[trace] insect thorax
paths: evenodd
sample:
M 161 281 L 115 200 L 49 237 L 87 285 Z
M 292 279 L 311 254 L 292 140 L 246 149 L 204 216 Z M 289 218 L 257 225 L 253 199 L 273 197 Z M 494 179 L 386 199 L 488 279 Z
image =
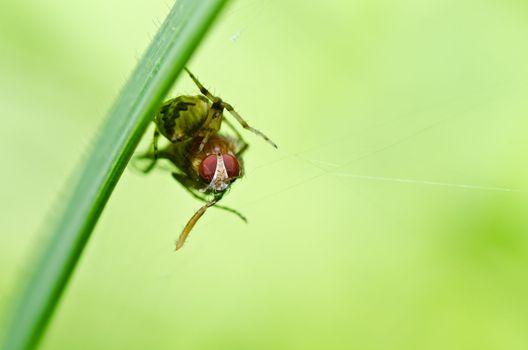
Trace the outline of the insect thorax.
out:
M 205 124 L 210 107 L 210 103 L 204 96 L 179 96 L 164 103 L 155 117 L 155 122 L 161 134 L 172 142 L 182 141 L 195 136 Z
M 229 137 L 216 134 L 211 137 L 200 152 L 199 149 L 201 138 L 196 138 L 176 143 L 169 144 L 165 149 L 161 151 L 161 156 L 169 160 L 183 173 L 194 182 L 193 187 L 197 189 L 204 189 L 208 184 L 201 179 L 199 173 L 199 168 L 202 161 L 209 155 L 216 155 L 229 154 L 236 157 L 236 150 L 237 144 L 235 140 Z M 243 173 L 243 164 L 242 159 L 238 158 L 241 176 Z

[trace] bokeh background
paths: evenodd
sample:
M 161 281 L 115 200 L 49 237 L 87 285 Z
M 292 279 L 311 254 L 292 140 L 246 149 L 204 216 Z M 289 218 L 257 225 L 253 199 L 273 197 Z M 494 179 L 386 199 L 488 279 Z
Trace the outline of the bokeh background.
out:
M 280 144 L 278 152 L 252 134 L 245 135 L 252 145 L 245 159 L 247 176 L 233 187 L 224 204 L 240 209 L 249 219 L 248 225 L 229 214 L 213 209 L 199 222 L 183 250 L 173 253 L 173 244 L 184 224 L 200 204 L 175 183 L 164 166 L 146 177 L 130 168 L 125 171 L 90 241 L 42 344 L 44 349 L 528 349 L 528 184 L 526 158 L 528 142 L 528 4 L 515 0 L 373 0 L 310 2 L 302 1 L 250 0 L 233 3 L 224 13 L 188 65 L 207 87 L 233 104 L 245 118 Z M 72 174 L 83 159 L 105 114 L 172 4 L 166 0 L 134 1 L 6 1 L 0 5 L 0 155 L 3 165 L 0 175 L 0 321 L 4 319 L 47 236 L 46 228 L 56 217 Z M 187 76 L 181 76 L 171 95 L 197 93 Z M 139 148 L 144 150 L 150 142 L 150 130 Z

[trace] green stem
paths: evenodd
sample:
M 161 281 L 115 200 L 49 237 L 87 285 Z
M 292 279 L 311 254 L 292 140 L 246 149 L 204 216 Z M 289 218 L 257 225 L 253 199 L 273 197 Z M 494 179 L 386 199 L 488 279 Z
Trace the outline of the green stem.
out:
M 83 166 L 81 172 L 47 245 L 22 293 L 7 331 L 2 348 L 12 350 L 36 348 L 65 289 L 83 250 L 109 197 L 140 139 L 152 119 L 154 114 L 187 61 L 225 4 L 228 0 L 209 0 L 205 1 L 179 0 L 174 6 L 116 101 L 100 131 L 99 136 Z

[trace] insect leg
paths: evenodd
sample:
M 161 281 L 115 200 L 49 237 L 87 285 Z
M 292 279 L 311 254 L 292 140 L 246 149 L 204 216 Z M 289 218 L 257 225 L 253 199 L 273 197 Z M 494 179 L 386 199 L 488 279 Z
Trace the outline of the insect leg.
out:
M 278 148 L 276 144 L 264 134 L 258 130 L 250 126 L 234 109 L 231 105 L 225 102 L 222 102 L 223 107 L 230 112 L 230 114 L 234 117 L 235 117 L 242 127 L 262 137 L 263 138 L 274 147 Z
M 216 108 L 222 111 L 223 108 L 227 109 L 237 120 L 244 128 L 262 137 L 275 148 L 278 148 L 276 144 L 264 134 L 258 130 L 250 126 L 234 109 L 231 105 L 223 101 L 219 98 L 210 93 L 199 81 L 186 67 L 184 68 L 194 82 L 199 88 L 201 93 L 211 100 L 213 104 L 211 109 L 215 109 L 215 106 L 217 104 L 221 105 L 221 108 Z M 201 145 L 200 151 L 203 147 Z
M 145 173 L 147 173 L 151 171 L 154 167 L 158 159 L 158 154 L 159 156 L 158 149 L 158 145 L 159 137 L 160 133 L 156 125 L 154 131 L 153 136 L 152 147 L 153 151 L 152 156 L 152 160 L 150 164 L 142 171 Z
M 240 140 L 244 143 L 246 143 L 241 134 L 228 119 L 224 116 L 223 117 L 223 123 L 224 121 L 233 132 L 239 140 Z
M 138 156 L 134 158 L 134 167 L 141 171 L 141 172 L 146 173 L 150 172 L 154 167 L 159 157 L 158 142 L 159 136 L 160 134 L 156 126 L 154 132 L 152 146 L 152 152 L 148 152 Z M 149 159 L 151 160 L 149 164 L 144 168 L 143 169 L 137 164 L 136 160 L 141 160 L 144 159 Z
M 249 147 L 249 144 L 245 143 L 244 143 L 241 148 L 240 148 L 236 154 L 237 157 L 241 157 Z
M 216 119 L 221 116 L 222 116 L 223 108 L 221 104 L 222 103 L 213 103 L 210 109 L 209 110 L 207 117 L 204 123 L 203 122 L 202 130 L 205 130 L 202 141 L 201 142 L 199 148 L 199 152 L 201 152 L 202 151 L 210 136 L 216 132 L 216 129 L 215 129 L 208 127 L 214 119 Z
M 156 162 L 158 158 L 158 145 L 159 137 L 160 133 L 157 127 L 156 125 L 153 136 L 153 141 L 152 145 L 153 149 L 153 158 L 154 162 Z
M 249 145 L 240 133 L 228 119 L 224 116 L 223 115 L 223 120 L 234 133 L 237 137 L 238 140 L 240 144 L 238 145 L 239 149 L 236 153 L 237 157 L 239 157 L 248 149 Z
M 197 210 L 194 215 L 190 218 L 179 237 L 176 246 L 175 250 L 179 250 L 183 245 L 190 232 L 196 223 L 203 215 L 208 208 L 216 204 L 222 197 L 224 193 L 223 191 L 222 193 L 206 203 L 206 204 Z
M 187 176 L 173 172 L 172 175 L 176 181 L 177 181 L 195 198 L 203 202 L 209 202 L 204 196 L 201 196 L 192 190 L 192 181 Z M 216 205 L 215 208 L 221 209 L 227 211 L 236 215 L 242 220 L 247 223 L 247 218 L 242 214 L 236 210 L 225 206 L 220 205 Z
M 209 139 L 209 137 L 213 134 L 215 130 L 210 128 L 207 128 L 203 130 L 206 130 L 203 137 L 198 149 L 198 152 L 201 152 Z
M 206 96 L 208 98 L 213 102 L 217 100 L 217 97 L 216 97 L 207 90 L 191 72 L 185 67 L 184 66 L 185 71 L 186 71 L 197 86 L 202 94 Z

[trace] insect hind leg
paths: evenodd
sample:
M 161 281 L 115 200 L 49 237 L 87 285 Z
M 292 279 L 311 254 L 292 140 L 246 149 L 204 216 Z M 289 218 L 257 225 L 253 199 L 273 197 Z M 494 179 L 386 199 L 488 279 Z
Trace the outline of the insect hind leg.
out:
M 149 173 L 155 166 L 158 159 L 164 156 L 159 152 L 158 145 L 158 141 L 160 133 L 157 128 L 155 128 L 151 148 L 152 149 L 148 151 L 139 155 L 134 156 L 131 162 L 134 168 L 141 172 L 145 174 Z M 144 166 L 147 160 L 149 161 L 148 165 Z M 142 164 L 138 163 L 142 162 Z
M 185 67 L 184 66 L 184 70 L 188 73 L 190 77 L 197 86 L 202 94 L 212 101 L 213 102 L 214 102 L 218 100 L 218 98 L 208 91 L 200 82 L 193 73 L 189 72 L 191 71 Z
M 258 130 L 250 126 L 234 109 L 231 105 L 225 102 L 222 102 L 223 106 L 239 123 L 244 129 L 246 129 L 263 138 L 274 147 L 278 148 L 276 144 L 268 137 L 265 134 Z
M 278 148 L 276 144 L 268 137 L 260 131 L 250 126 L 234 109 L 231 105 L 223 101 L 219 98 L 210 93 L 190 71 L 190 70 L 185 67 L 183 67 L 200 90 L 200 92 L 208 98 L 213 104 L 213 108 L 217 103 L 220 108 L 216 108 L 221 112 L 224 108 L 230 112 L 240 124 L 244 128 L 263 138 L 274 147 Z
M 152 160 L 151 162 L 146 168 L 142 170 L 145 174 L 149 172 L 153 169 L 156 164 L 159 157 L 158 144 L 160 133 L 157 127 L 155 127 L 153 135 L 152 148 Z

